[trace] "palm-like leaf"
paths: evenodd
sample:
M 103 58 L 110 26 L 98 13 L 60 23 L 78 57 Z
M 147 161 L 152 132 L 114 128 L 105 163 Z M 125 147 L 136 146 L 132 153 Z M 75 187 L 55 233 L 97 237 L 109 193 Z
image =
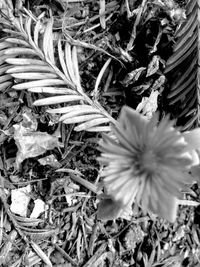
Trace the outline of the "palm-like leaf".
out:
M 53 30 L 53 18 L 45 25 L 39 20 L 34 21 L 31 17 L 27 16 L 24 17 L 20 16 L 20 18 L 15 18 L 12 22 L 11 26 L 5 24 L 5 32 L 9 33 L 12 37 L 0 39 L 0 53 L 1 57 L 0 66 L 0 90 L 5 90 L 7 87 L 12 85 L 12 78 L 17 79 L 17 83 L 11 87 L 17 90 L 27 90 L 31 92 L 49 94 L 50 96 L 35 101 L 34 104 L 38 106 L 45 105 L 56 105 L 60 108 L 48 109 L 49 113 L 61 113 L 60 121 L 66 124 L 76 123 L 75 131 L 85 130 L 90 131 L 110 131 L 109 122 L 117 123 L 102 106 L 96 101 L 91 100 L 83 90 L 81 85 L 79 73 L 76 46 L 71 46 L 68 42 L 64 41 L 59 36 L 58 40 L 54 40 Z
M 181 26 L 176 33 L 177 42 L 176 43 L 173 50 L 173 54 L 168 60 L 165 72 L 169 78 L 169 82 L 171 81 L 170 93 L 168 95 L 169 104 L 175 106 L 177 115 L 174 115 L 177 117 L 180 124 L 184 125 L 183 129 L 186 130 L 195 127 L 199 126 L 199 106 L 200 102 L 199 95 L 199 86 L 200 82 L 199 69 L 200 63 L 199 65 L 200 56 L 199 52 L 200 42 L 200 30 L 199 32 L 200 19 L 199 15 L 200 9 L 200 0 L 190 0 L 186 7 L 186 12 L 187 18 Z

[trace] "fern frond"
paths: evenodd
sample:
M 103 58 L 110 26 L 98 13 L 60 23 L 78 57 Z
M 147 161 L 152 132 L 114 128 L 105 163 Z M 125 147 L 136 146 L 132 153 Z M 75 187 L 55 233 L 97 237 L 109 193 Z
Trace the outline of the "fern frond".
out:
M 77 131 L 87 130 L 88 131 L 106 131 L 110 130 L 109 123 L 117 123 L 110 115 L 97 101 L 93 101 L 83 90 L 81 83 L 79 72 L 76 46 L 72 46 L 60 37 L 55 40 L 53 30 L 53 18 L 50 19 L 45 26 L 39 19 L 35 22 L 31 17 L 22 15 L 20 17 L 13 20 L 10 27 L 6 23 L 5 30 L 10 36 L 0 40 L 0 54 L 2 54 L 2 65 L 0 65 L 0 91 L 2 85 L 4 89 L 9 80 L 16 79 L 18 82 L 11 87 L 16 90 L 27 90 L 34 93 L 43 93 L 52 95 L 35 101 L 34 105 L 38 106 L 45 105 L 56 105 L 56 109 L 48 109 L 47 112 L 62 114 L 59 120 L 66 124 L 73 123 L 77 124 L 74 129 Z
M 181 26 L 176 33 L 176 42 L 173 49 L 173 54 L 168 60 L 166 66 L 165 73 L 167 74 L 170 85 L 170 91 L 167 97 L 170 105 L 174 105 L 177 113 L 173 115 L 178 118 L 178 123 L 184 125 L 183 129 L 187 130 L 191 128 L 199 126 L 199 103 L 200 105 L 199 92 L 200 88 L 199 87 L 200 82 L 199 71 L 200 53 L 199 55 L 200 39 L 200 33 L 199 29 L 200 21 L 200 17 L 199 15 L 200 11 L 199 0 L 190 0 L 186 7 L 186 12 L 187 18 Z M 189 112 L 192 110 L 194 112 Z
M 0 92 L 1 92 L 5 91 L 8 87 L 12 86 L 13 82 L 12 80 L 13 80 L 12 76 L 10 74 L 6 73 L 9 69 L 10 67 L 11 66 L 4 61 L 7 59 L 8 55 L 5 55 L 5 51 L 11 47 L 13 46 L 9 43 L 5 41 L 5 37 L 4 39 L 3 37 L 2 42 L 0 42 Z

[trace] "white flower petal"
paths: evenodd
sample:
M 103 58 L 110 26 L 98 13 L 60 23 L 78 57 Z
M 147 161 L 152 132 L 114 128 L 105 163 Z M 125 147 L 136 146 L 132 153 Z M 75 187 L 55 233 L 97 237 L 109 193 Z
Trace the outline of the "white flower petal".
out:
M 152 211 L 160 216 L 165 219 L 172 223 L 175 222 L 177 214 L 178 204 L 177 198 L 172 195 L 165 190 L 163 190 L 159 187 L 157 187 L 157 192 L 159 201 L 158 202 L 157 210 L 152 210 Z
M 182 133 L 183 137 L 184 137 L 186 142 L 189 144 L 192 149 L 200 149 L 200 128 L 199 128 L 186 132 Z
M 138 129 L 138 131 L 143 131 L 146 127 L 147 123 L 148 125 L 148 120 L 138 112 L 135 110 L 127 106 L 124 106 L 121 111 L 119 118 L 119 121 L 122 126 L 126 129 L 127 125 L 129 127 L 131 125 L 135 125 L 136 129 Z
M 111 175 L 105 178 L 104 181 L 106 187 L 108 192 L 108 194 L 110 190 L 115 191 L 117 188 L 119 192 L 121 186 L 125 185 L 127 182 L 131 181 L 130 176 L 130 171 L 126 171 L 128 172 L 122 172 L 120 176 L 115 174 L 116 175 Z M 112 185 L 111 183 L 112 181 Z M 111 189 L 108 189 L 109 188 Z
M 195 150 L 191 150 L 190 154 L 192 158 L 192 162 L 191 166 L 199 165 L 200 164 L 200 160 L 198 155 L 196 151 Z
M 130 206 L 130 203 L 135 197 L 138 191 L 139 179 L 133 179 L 131 180 L 130 180 L 120 188 L 120 190 L 113 195 L 113 198 L 122 202 L 124 206 L 128 205 L 129 204 Z

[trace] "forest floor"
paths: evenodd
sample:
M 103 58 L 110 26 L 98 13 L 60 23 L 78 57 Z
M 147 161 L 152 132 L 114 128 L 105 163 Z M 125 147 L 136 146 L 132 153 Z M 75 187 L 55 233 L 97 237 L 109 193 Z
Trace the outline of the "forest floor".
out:
M 97 211 L 99 200 L 98 189 L 101 167 L 97 159 L 100 154 L 98 147 L 101 133 L 82 131 L 78 132 L 74 131 L 75 124 L 55 123 L 56 115 L 48 114 L 44 108 L 31 105 L 38 96 L 26 91 L 16 91 L 11 86 L 0 92 L 0 171 L 0 267 L 32 266 L 83 267 L 162 267 L 200 267 L 200 233 L 199 229 L 200 215 L 198 207 L 184 205 L 180 206 L 176 222 L 172 224 L 157 216 L 144 214 L 140 208 L 134 205 L 132 212 L 116 220 L 102 221 L 97 218 Z M 21 11 L 36 18 L 43 14 L 43 21 L 53 16 L 54 22 L 53 26 L 55 34 L 62 34 L 64 38 L 77 45 L 79 68 L 82 88 L 92 98 L 95 94 L 102 105 L 116 120 L 123 105 L 128 105 L 148 116 L 157 109 L 162 113 L 165 112 L 164 94 L 166 89 L 164 71 L 165 63 L 172 53 L 173 34 L 184 16 L 185 1 L 137 1 L 103 0 L 96 1 L 88 0 L 42 0 L 12 1 L 3 0 L 0 6 L 2 11 L 10 7 L 17 18 Z M 193 184 L 186 196 L 190 200 L 199 201 L 200 195 L 198 184 Z M 0 27 L 3 39 L 8 33 L 3 32 L 3 26 Z M 25 135 L 22 127 L 28 129 Z

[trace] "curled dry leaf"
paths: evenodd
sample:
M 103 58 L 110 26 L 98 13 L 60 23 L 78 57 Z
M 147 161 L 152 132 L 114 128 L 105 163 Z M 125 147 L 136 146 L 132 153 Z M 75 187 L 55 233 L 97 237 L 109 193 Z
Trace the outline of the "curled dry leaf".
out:
M 20 124 L 16 124 L 15 126 L 14 124 L 14 137 L 18 150 L 16 160 L 17 169 L 19 166 L 21 164 L 23 160 L 31 157 L 35 157 L 40 155 L 47 151 L 55 148 L 61 146 L 61 145 L 58 140 L 57 136 L 50 135 L 44 132 L 36 131 L 34 132 L 24 127 Z
M 143 97 L 141 103 L 140 102 L 136 109 L 137 111 L 142 113 L 144 115 L 149 119 L 153 116 L 154 113 L 157 109 L 157 100 L 159 93 L 158 91 L 152 91 L 149 97 Z

